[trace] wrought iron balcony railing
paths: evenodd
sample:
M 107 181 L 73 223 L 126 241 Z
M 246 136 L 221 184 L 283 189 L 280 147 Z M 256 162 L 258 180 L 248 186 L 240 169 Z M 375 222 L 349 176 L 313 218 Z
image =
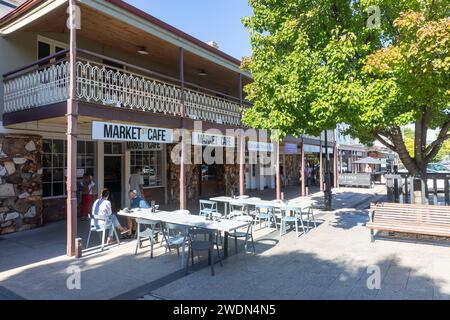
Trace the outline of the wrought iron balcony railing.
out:
M 76 98 L 81 101 L 120 108 L 181 116 L 182 87 L 176 83 L 177 79 L 166 77 L 167 82 L 145 74 L 155 75 L 151 71 L 87 51 L 80 50 L 81 54 L 76 64 Z M 68 51 L 63 51 L 58 54 L 40 60 L 31 65 L 4 75 L 4 104 L 6 113 L 15 112 L 65 101 L 68 97 L 69 73 L 69 64 L 66 56 Z M 185 115 L 190 118 L 237 126 L 241 125 L 241 113 L 243 106 L 238 99 L 204 88 L 200 91 L 191 89 L 186 86 L 184 90 L 184 99 Z M 125 67 L 119 68 L 94 61 L 99 59 L 112 61 Z M 82 56 L 90 55 L 93 59 L 88 59 Z

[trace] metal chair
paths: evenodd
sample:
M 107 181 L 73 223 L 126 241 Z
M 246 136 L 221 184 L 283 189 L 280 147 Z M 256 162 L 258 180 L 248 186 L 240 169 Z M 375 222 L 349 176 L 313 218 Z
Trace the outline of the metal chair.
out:
M 296 234 L 297 238 L 299 236 L 298 229 L 298 221 L 300 221 L 303 232 L 304 234 L 305 232 L 305 228 L 304 223 L 302 217 L 302 212 L 301 208 L 295 207 L 285 207 L 281 209 L 280 234 L 280 236 L 282 236 L 284 230 L 285 233 L 286 231 L 286 223 L 290 223 L 294 222 L 295 224 Z M 287 212 L 291 212 L 295 215 L 289 216 Z
M 253 253 L 256 253 L 253 236 L 253 229 L 254 219 L 250 216 L 246 216 L 242 215 L 240 216 L 236 216 L 232 219 L 239 221 L 248 222 L 248 226 L 246 228 L 245 226 L 245 231 L 237 230 L 232 231 L 234 232 L 229 233 L 229 236 L 234 238 L 235 242 L 235 252 L 237 255 L 238 251 L 237 246 L 237 242 L 238 238 L 240 238 L 244 239 L 244 254 L 247 254 L 248 248 L 248 243 L 250 239 L 252 244 L 253 249 Z
M 151 220 L 139 218 L 136 218 L 137 228 L 136 238 L 137 242 L 136 244 L 135 255 L 137 254 L 138 248 L 140 249 L 142 245 L 142 241 L 148 239 L 150 243 L 151 250 L 150 251 L 150 258 L 153 258 L 153 244 L 158 241 L 158 232 L 156 228 L 159 223 L 158 221 Z M 142 228 L 140 227 L 145 227 L 145 230 L 141 230 Z M 156 240 L 155 242 L 155 238 L 156 236 Z
M 86 246 L 86 250 L 89 246 L 90 239 L 92 231 L 93 232 L 95 232 L 99 234 L 101 233 L 101 250 L 103 251 L 105 244 L 105 239 L 106 231 L 110 229 L 111 228 L 113 228 L 113 232 L 118 244 L 120 244 L 120 240 L 117 232 L 109 216 L 100 216 L 91 214 L 90 227 Z
M 199 200 L 200 206 L 199 216 L 205 216 L 212 215 L 215 217 L 221 218 L 222 216 L 218 211 L 218 207 L 217 202 L 208 200 Z
M 278 230 L 275 213 L 274 208 L 274 206 L 269 205 L 265 205 L 259 204 L 261 205 L 255 205 L 255 210 L 253 213 L 255 217 L 255 223 L 259 223 L 261 226 L 261 221 L 264 221 L 269 223 L 269 229 L 272 222 L 276 225 L 275 226 L 276 230 Z
M 168 250 L 171 253 L 171 247 L 176 246 L 178 256 L 180 256 L 179 247 L 185 245 L 187 239 L 188 233 L 188 227 L 181 225 L 174 224 L 168 223 L 164 223 L 163 228 L 163 235 L 164 241 L 166 248 L 166 254 Z
M 192 266 L 194 263 L 194 252 L 203 251 L 208 251 L 208 260 L 211 266 L 211 271 L 213 277 L 215 273 L 214 270 L 214 246 L 216 246 L 219 261 L 221 266 L 223 266 L 220 254 L 219 248 L 215 240 L 216 236 L 216 232 L 212 230 L 197 228 L 195 229 L 189 229 L 188 234 L 189 243 L 188 256 L 188 260 L 190 256 L 191 258 Z M 185 268 L 185 273 L 188 274 L 188 269 L 189 261 L 187 261 Z M 204 240 L 200 240 L 198 236 L 204 236 Z

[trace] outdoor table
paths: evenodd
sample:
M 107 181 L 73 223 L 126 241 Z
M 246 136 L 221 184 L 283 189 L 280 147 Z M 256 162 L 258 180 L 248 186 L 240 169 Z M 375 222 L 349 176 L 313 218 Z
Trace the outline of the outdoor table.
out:
M 131 209 L 129 213 L 122 210 L 118 212 L 118 215 L 134 218 L 139 218 L 181 225 L 192 227 L 202 228 L 217 231 L 221 231 L 225 233 L 224 240 L 224 258 L 228 257 L 228 234 L 237 229 L 247 226 L 249 222 L 234 220 L 222 220 L 218 221 L 208 220 L 203 216 L 183 214 L 167 211 L 160 211 L 152 212 L 151 209 L 146 209 L 139 208 L 135 209 Z M 183 243 L 182 250 L 182 266 L 185 267 L 185 243 Z
M 228 213 L 228 205 L 231 200 L 233 200 L 233 198 L 232 197 L 224 196 L 218 196 L 220 197 L 215 197 L 208 199 L 211 201 L 220 202 L 224 203 L 224 216 L 227 217 Z
M 208 199 L 211 201 L 220 202 L 224 203 L 224 215 L 226 218 L 229 212 L 229 202 L 232 201 L 242 200 L 248 198 L 248 196 L 240 196 L 235 198 L 226 196 L 218 196 L 220 197 L 215 197 Z

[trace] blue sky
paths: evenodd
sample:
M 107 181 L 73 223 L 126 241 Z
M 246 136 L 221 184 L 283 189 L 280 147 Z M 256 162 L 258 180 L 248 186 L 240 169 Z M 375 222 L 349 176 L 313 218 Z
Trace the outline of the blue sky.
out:
M 240 21 L 242 17 L 251 15 L 252 11 L 248 4 L 247 0 L 125 0 L 130 4 L 199 39 L 205 42 L 213 40 L 217 42 L 220 50 L 238 59 L 251 54 L 251 50 L 249 38 L 247 31 Z

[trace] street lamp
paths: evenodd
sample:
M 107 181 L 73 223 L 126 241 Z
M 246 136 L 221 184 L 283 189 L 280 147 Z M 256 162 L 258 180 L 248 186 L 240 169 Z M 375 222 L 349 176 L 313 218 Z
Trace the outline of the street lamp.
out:
M 332 202 L 331 183 L 331 179 L 330 162 L 330 158 L 328 146 L 328 139 L 327 130 L 325 130 L 325 138 L 324 142 L 325 146 L 325 153 L 326 157 L 325 162 L 325 182 L 324 199 L 325 211 L 331 211 L 332 209 Z

